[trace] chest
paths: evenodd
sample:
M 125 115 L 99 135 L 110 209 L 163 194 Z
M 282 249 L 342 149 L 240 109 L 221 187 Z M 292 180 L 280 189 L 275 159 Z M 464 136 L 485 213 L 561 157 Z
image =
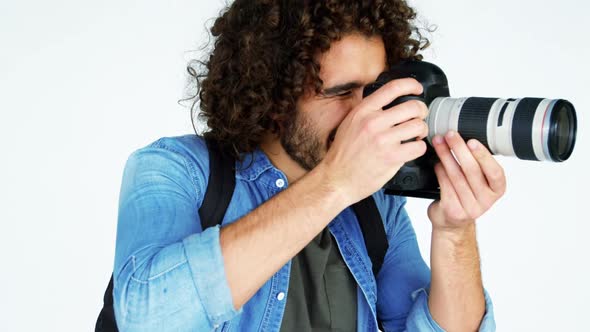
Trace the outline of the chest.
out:
M 343 267 L 348 269 L 356 286 L 357 327 L 363 327 L 357 330 L 366 330 L 376 319 L 376 285 L 367 251 L 364 242 L 363 235 L 354 212 L 349 208 L 341 212 L 328 226 L 329 231 L 333 238 L 333 246 L 342 257 Z M 222 331 L 280 331 L 286 308 L 294 260 L 290 260 L 265 283 L 240 311 L 240 314 L 222 327 Z M 236 187 L 227 211 L 222 222 L 222 227 L 236 221 L 279 193 L 284 190 L 278 177 L 275 181 L 266 181 L 266 183 L 257 183 L 236 181 Z

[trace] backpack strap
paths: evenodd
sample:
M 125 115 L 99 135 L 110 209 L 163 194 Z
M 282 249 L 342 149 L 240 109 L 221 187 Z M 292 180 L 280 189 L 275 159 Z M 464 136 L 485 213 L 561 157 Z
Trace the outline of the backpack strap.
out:
M 221 223 L 231 200 L 235 187 L 235 176 L 234 159 L 230 156 L 221 150 L 220 146 L 212 140 L 206 139 L 206 143 L 209 151 L 209 162 L 210 168 L 208 185 L 199 213 L 201 221 L 202 230 L 217 225 Z
M 356 215 L 363 235 L 366 248 L 372 263 L 373 274 L 376 280 L 383 263 L 384 258 L 389 246 L 386 233 L 382 219 L 373 196 L 368 196 L 368 197 L 352 205 L 353 210 Z M 377 317 L 379 329 L 384 331 L 381 319 Z
M 366 248 L 372 263 L 373 273 L 376 279 L 384 260 L 385 255 L 388 249 L 388 242 L 387 237 L 380 213 L 372 195 L 352 205 L 353 210 L 357 217 L 363 235 Z

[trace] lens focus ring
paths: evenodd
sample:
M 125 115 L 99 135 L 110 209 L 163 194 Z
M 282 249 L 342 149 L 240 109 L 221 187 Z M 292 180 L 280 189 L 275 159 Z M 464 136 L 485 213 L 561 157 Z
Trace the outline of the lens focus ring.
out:
M 459 116 L 458 129 L 459 132 L 465 141 L 472 139 L 476 139 L 489 149 L 487 138 L 487 123 L 489 114 L 492 106 L 498 99 L 496 98 L 479 98 L 473 97 L 467 99 L 463 105 Z

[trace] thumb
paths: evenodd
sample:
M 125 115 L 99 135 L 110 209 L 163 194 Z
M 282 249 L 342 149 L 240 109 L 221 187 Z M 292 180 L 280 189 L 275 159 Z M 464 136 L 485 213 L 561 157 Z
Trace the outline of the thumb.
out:
M 443 214 L 442 210 L 440 207 L 440 200 L 434 200 L 429 206 L 427 210 L 427 214 L 429 219 L 432 221 L 440 220 L 444 217 Z

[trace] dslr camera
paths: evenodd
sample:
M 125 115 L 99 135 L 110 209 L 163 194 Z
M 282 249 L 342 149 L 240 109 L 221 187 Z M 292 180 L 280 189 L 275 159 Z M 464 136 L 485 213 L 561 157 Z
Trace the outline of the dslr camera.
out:
M 477 139 L 494 155 L 514 156 L 524 160 L 560 162 L 567 160 L 573 152 L 576 139 L 577 123 L 575 108 L 569 101 L 562 99 L 530 98 L 493 98 L 475 97 L 451 98 L 446 75 L 438 66 L 424 61 L 404 61 L 381 74 L 374 83 L 367 85 L 363 91 L 363 98 L 369 95 L 391 80 L 412 77 L 423 85 L 423 92 L 420 96 L 412 95 L 399 97 L 382 109 L 387 109 L 403 102 L 414 99 L 423 101 L 429 107 L 429 114 L 425 120 L 429 128 L 429 135 L 425 140 L 427 144 L 427 152 L 418 159 L 406 163 L 384 187 L 385 193 L 395 195 L 434 199 L 440 199 L 440 189 L 433 167 L 439 160 L 431 144 L 435 135 L 443 135 L 450 130 L 458 132 L 464 140 Z

